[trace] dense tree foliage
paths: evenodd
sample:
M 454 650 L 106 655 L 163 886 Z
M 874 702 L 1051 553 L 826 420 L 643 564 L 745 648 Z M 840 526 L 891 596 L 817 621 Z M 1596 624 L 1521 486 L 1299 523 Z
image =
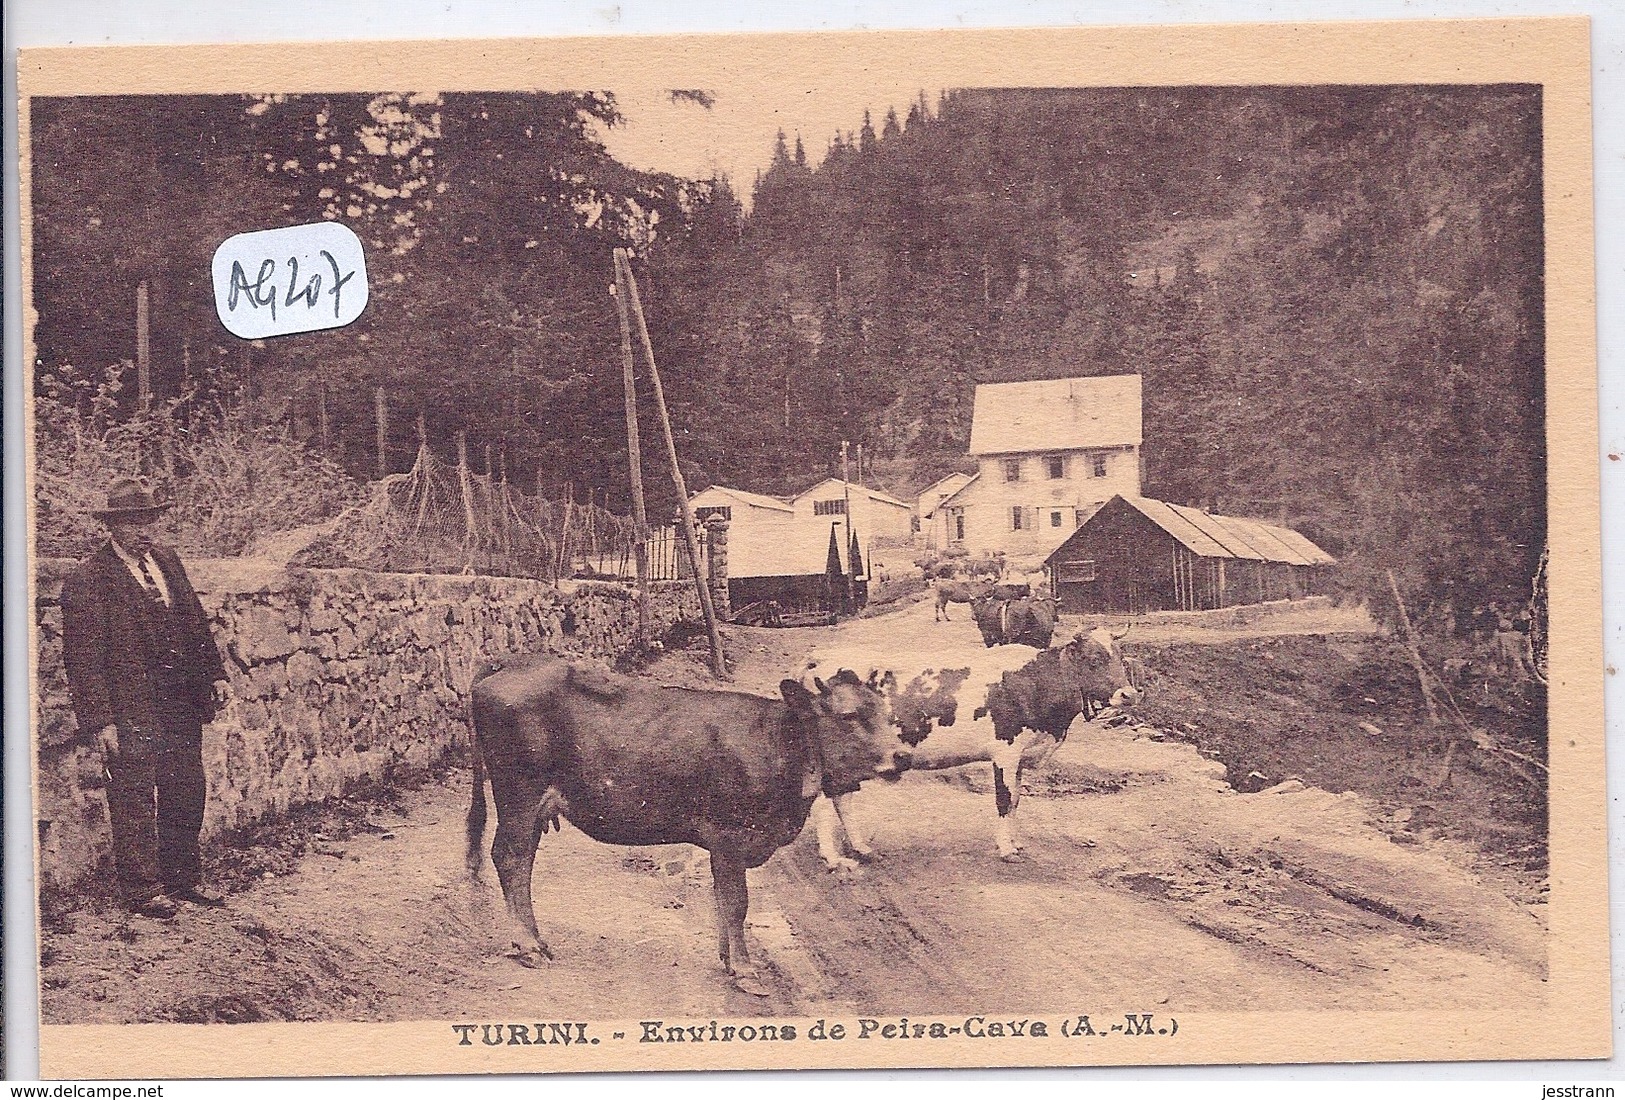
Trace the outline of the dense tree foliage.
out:
M 463 431 L 479 464 L 487 446 L 522 484 L 623 504 L 626 469 L 610 249 L 632 247 L 689 477 L 788 492 L 838 469 L 840 440 L 864 444 L 867 466 L 903 494 L 963 464 L 976 382 L 1136 371 L 1144 376 L 1147 494 L 1291 523 L 1343 558 L 1350 585 L 1381 602 L 1390 568 L 1421 610 L 1513 600 L 1525 592 L 1545 535 L 1541 186 L 1538 88 L 960 90 L 861 122 L 812 161 L 802 137 L 782 135 L 745 211 L 725 181 L 686 181 L 619 165 L 601 143 L 618 110 L 608 94 L 232 97 L 35 100 L 32 107 L 36 343 L 43 367 L 96 369 L 132 356 L 135 284 L 152 287 L 154 378 L 161 395 L 244 393 L 255 414 L 316 446 L 324 418 L 326 455 L 360 477 L 376 468 L 373 393 L 383 387 L 390 414 L 388 468 L 409 463 L 420 415 L 431 447 L 446 455 Z M 344 219 L 367 241 L 373 299 L 352 327 L 244 345 L 213 318 L 207 261 L 226 235 L 325 217 Z
M 781 149 L 757 186 L 740 259 L 717 298 L 710 327 L 739 337 L 705 365 L 714 383 L 742 370 L 762 348 L 777 363 L 793 361 L 778 346 L 800 344 L 796 406 L 710 384 L 718 448 L 708 459 L 723 477 L 783 489 L 828 471 L 838 437 L 865 441 L 907 491 L 951 468 L 966 451 L 975 382 L 1127 372 L 1143 374 L 1147 495 L 1282 521 L 1304 530 L 1344 560 L 1344 580 L 1384 606 L 1390 567 L 1421 609 L 1469 608 L 1524 599 L 1545 535 L 1541 184 L 1538 90 L 1513 88 L 963 91 L 911 106 L 904 123 L 836 138 L 816 171 Z M 776 442 L 775 466 L 738 445 L 794 420 L 801 430 Z
M 430 446 L 447 455 L 460 431 L 479 460 L 489 447 L 515 475 L 552 493 L 625 497 L 626 468 L 610 253 L 628 246 L 694 276 L 695 240 L 739 212 L 726 188 L 630 170 L 607 155 L 598 134 L 619 119 L 612 97 L 586 94 L 140 98 L 34 101 L 37 348 L 42 364 L 93 368 L 135 357 L 135 286 L 145 280 L 151 294 L 153 378 L 158 395 L 241 393 L 263 418 L 287 421 L 313 445 L 325 418 L 329 454 L 360 476 L 377 469 L 375 393 L 383 389 L 388 417 L 385 469 L 409 466 L 421 416 Z M 244 230 L 321 220 L 338 218 L 355 228 L 367 246 L 371 298 L 361 319 L 342 329 L 246 344 L 229 335 L 214 316 L 208 262 L 220 240 Z M 686 402 L 684 359 L 693 325 L 675 311 L 658 315 L 656 340 L 674 359 L 671 400 Z

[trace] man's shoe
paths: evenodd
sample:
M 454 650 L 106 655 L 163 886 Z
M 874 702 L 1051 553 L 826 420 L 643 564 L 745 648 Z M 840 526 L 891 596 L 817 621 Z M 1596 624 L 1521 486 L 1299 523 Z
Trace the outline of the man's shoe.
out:
M 203 907 L 216 908 L 225 907 L 227 903 L 223 895 L 217 892 L 201 886 L 193 886 L 173 889 L 170 893 L 174 899 Z
M 129 909 L 133 914 L 156 919 L 170 919 L 176 916 L 178 909 L 177 902 L 167 895 L 162 893 L 141 900 L 129 903 Z

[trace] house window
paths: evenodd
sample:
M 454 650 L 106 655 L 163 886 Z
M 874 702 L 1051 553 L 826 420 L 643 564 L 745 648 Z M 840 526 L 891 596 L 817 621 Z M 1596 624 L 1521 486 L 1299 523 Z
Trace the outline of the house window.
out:
M 814 516 L 839 515 L 846 515 L 846 502 L 844 498 L 814 502 Z
M 1060 528 L 1062 524 L 1062 511 L 1052 511 L 1050 514 L 1050 526 L 1053 528 Z
M 1080 508 L 1074 510 L 1074 515 L 1075 527 L 1081 527 L 1087 519 L 1089 515 L 1088 511 Z
M 1018 505 L 1012 507 L 1011 511 L 1012 531 L 1019 531 L 1023 529 L 1024 523 L 1024 508 Z
M 957 509 L 952 512 L 953 528 L 953 540 L 957 542 L 963 542 L 965 538 L 965 517 L 962 509 Z
M 1092 476 L 1098 478 L 1106 476 L 1107 470 L 1107 464 L 1106 455 L 1101 453 L 1097 453 L 1090 456 L 1091 460 L 1091 470 Z
M 731 522 L 731 506 L 705 506 L 694 509 L 694 517 L 697 522 L 703 523 L 712 516 L 718 516 L 723 520 Z
M 916 514 L 911 516 L 911 532 L 915 533 L 919 533 L 922 528 L 920 515 Z
M 1056 569 L 1056 580 L 1061 583 L 1080 583 L 1091 582 L 1096 579 L 1096 561 L 1087 559 L 1070 559 L 1058 562 Z
M 1003 460 L 1004 481 L 1009 482 L 1016 482 L 1021 480 L 1021 460 L 1017 458 Z
M 1047 456 L 1044 460 L 1046 474 L 1049 479 L 1061 479 L 1065 477 L 1065 461 L 1062 455 Z

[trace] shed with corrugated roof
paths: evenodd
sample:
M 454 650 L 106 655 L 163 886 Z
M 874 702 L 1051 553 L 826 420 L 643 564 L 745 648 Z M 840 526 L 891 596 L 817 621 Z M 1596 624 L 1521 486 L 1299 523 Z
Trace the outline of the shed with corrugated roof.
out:
M 1117 495 L 1110 499 L 1072 533 L 1045 561 L 1053 589 L 1064 611 L 1136 614 L 1162 610 L 1200 610 L 1300 597 L 1324 590 L 1326 573 L 1336 560 L 1296 530 L 1261 520 L 1224 516 L 1148 498 Z

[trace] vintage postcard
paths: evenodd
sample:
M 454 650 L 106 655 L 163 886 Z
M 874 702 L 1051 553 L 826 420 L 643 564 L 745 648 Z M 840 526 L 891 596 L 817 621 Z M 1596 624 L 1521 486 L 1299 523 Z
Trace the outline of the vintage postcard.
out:
M 1610 1054 L 1587 21 L 1508 21 L 37 50 L 20 58 L 42 1073 L 56 1078 L 1597 1058 Z

